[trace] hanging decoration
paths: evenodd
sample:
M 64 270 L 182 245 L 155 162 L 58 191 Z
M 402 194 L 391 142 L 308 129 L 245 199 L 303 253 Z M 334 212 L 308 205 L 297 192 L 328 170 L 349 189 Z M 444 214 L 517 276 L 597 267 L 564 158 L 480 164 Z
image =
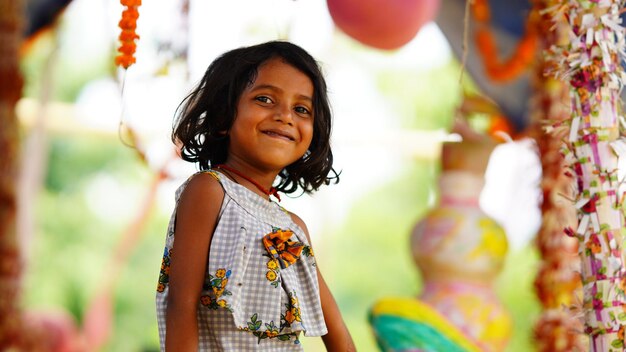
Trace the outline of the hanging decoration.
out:
M 565 234 L 578 240 L 578 254 L 581 260 L 581 276 L 583 288 L 582 311 L 584 315 L 584 331 L 589 337 L 589 351 L 623 351 L 626 346 L 625 340 L 626 316 L 626 269 L 624 265 L 623 247 L 625 222 L 623 203 L 625 194 L 620 188 L 618 176 L 618 158 L 626 156 L 626 141 L 620 135 L 620 93 L 626 76 L 621 65 L 625 53 L 624 29 L 621 25 L 620 10 L 624 4 L 623 0 L 564 0 L 548 9 L 557 24 L 563 18 L 568 25 L 568 38 L 565 44 L 545 50 L 550 60 L 551 73 L 558 79 L 569 83 L 570 115 L 567 121 L 554 121 L 548 132 L 564 135 L 565 145 L 562 152 L 575 180 L 575 196 L 574 203 L 577 210 L 578 226 L 565 228 Z
M 115 64 L 126 69 L 136 62 L 136 59 L 134 55 L 136 50 L 136 44 L 135 42 L 139 37 L 136 32 L 137 22 L 139 15 L 138 8 L 141 4 L 141 0 L 120 0 L 121 4 L 127 8 L 122 13 L 122 17 L 119 23 L 119 25 L 121 32 L 119 36 L 119 40 L 121 44 L 118 48 L 119 53 L 115 60 Z
M 539 38 L 535 24 L 538 18 L 536 14 L 532 11 L 527 20 L 526 32 L 520 40 L 511 57 L 503 61 L 499 56 L 495 38 L 490 27 L 491 13 L 487 0 L 474 0 L 471 11 L 477 27 L 475 37 L 476 45 L 480 57 L 485 68 L 485 72 L 490 79 L 497 82 L 503 82 L 510 81 L 520 76 L 530 65 L 533 60 L 534 60 Z
M 542 133 L 546 121 L 566 121 L 569 117 L 568 96 L 569 91 L 566 83 L 544 75 L 546 63 L 540 51 L 536 57 L 531 80 L 533 91 L 530 107 L 530 133 L 537 143 L 542 166 L 542 223 L 537 235 L 536 242 L 541 258 L 537 275 L 534 282 L 535 291 L 541 305 L 542 312 L 534 327 L 535 346 L 538 352 L 567 352 L 577 350 L 585 350 L 580 319 L 569 309 L 576 301 L 580 301 L 581 290 L 580 277 L 575 270 L 581 265 L 577 255 L 578 242 L 574 239 L 563 235 L 563 227 L 574 227 L 576 223 L 576 210 L 569 200 L 573 198 L 573 178 L 565 174 L 565 165 L 560 151 L 562 135 L 558 136 Z M 543 11 L 554 5 L 560 0 L 533 0 L 533 10 L 539 19 L 535 24 L 537 33 L 542 33 L 540 44 L 542 49 L 547 49 L 556 44 L 563 43 L 568 39 L 563 18 L 555 25 L 551 17 Z
M 390 50 L 398 49 L 413 39 L 424 24 L 433 20 L 439 7 L 440 0 L 327 0 L 328 9 L 335 24 L 345 33 L 363 44 L 379 49 Z

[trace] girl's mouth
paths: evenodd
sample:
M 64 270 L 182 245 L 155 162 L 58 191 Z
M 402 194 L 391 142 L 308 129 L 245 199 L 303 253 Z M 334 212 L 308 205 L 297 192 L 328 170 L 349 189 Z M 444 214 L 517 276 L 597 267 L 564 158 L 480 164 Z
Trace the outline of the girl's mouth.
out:
M 271 137 L 282 139 L 290 141 L 295 141 L 295 138 L 288 134 L 280 131 L 272 130 L 266 130 L 261 132 Z

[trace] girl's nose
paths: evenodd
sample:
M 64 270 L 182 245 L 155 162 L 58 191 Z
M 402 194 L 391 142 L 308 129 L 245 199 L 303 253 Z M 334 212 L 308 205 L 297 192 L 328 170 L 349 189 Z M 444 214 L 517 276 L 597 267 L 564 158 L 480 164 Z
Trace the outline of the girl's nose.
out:
M 282 105 L 277 108 L 276 114 L 275 112 L 274 118 L 276 121 L 280 121 L 286 124 L 293 125 L 293 118 L 292 113 L 293 113 L 292 109 L 288 106 L 284 105 Z

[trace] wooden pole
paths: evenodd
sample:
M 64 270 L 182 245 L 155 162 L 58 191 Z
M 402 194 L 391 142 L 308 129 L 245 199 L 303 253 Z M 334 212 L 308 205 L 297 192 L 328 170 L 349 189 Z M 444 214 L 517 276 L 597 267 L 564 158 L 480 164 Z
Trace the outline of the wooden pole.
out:
M 23 0 L 0 0 L 0 180 L 0 351 L 20 350 L 22 320 L 18 302 L 20 287 L 20 277 L 22 265 L 15 227 L 16 215 L 16 186 L 18 167 L 19 148 L 17 120 L 15 112 L 15 106 L 21 94 L 22 86 L 22 80 L 19 67 L 19 50 L 22 38 L 23 20 Z

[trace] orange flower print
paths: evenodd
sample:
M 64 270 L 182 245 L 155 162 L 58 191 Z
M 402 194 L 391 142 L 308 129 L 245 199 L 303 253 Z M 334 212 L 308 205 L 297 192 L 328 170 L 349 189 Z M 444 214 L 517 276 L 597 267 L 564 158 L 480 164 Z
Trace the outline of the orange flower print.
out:
M 300 309 L 298 305 L 299 301 L 298 300 L 295 292 L 289 292 L 289 298 L 290 298 L 289 302 L 285 304 L 286 309 L 285 313 L 281 315 L 281 330 L 287 327 L 291 327 L 292 324 L 296 321 L 301 323 L 301 313 Z
M 207 306 L 209 306 L 210 305 L 212 301 L 211 297 L 207 295 L 202 295 L 200 299 L 202 305 Z
M 286 319 L 287 323 L 292 324 L 295 319 L 295 315 L 293 314 L 292 310 L 287 310 L 285 314 L 285 321 Z
M 224 278 L 225 274 L 226 274 L 226 270 L 224 269 L 218 269 L 216 272 L 215 276 L 218 278 Z
M 620 325 L 620 327 L 617 333 L 617 335 L 618 339 L 623 341 L 624 339 L 625 333 L 625 329 L 624 325 Z
M 159 283 L 157 287 L 157 292 L 163 292 L 165 289 L 165 285 L 161 283 Z

